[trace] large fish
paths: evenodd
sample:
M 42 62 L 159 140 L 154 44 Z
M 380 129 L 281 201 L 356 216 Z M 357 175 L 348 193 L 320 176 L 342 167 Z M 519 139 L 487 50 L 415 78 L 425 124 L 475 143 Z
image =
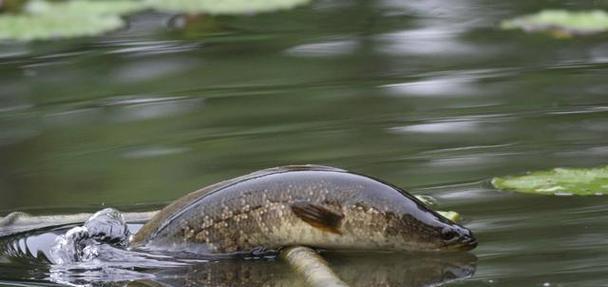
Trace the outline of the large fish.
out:
M 458 250 L 470 250 L 478 244 L 470 230 L 443 217 L 428 208 L 417 199 L 400 188 L 366 176 L 331 167 L 312 165 L 301 165 L 271 168 L 215 184 L 186 195 L 163 209 L 144 225 L 132 238 L 132 247 L 148 249 L 183 251 L 207 254 L 225 254 L 279 249 L 286 246 L 302 245 L 316 248 L 335 249 L 425 251 Z

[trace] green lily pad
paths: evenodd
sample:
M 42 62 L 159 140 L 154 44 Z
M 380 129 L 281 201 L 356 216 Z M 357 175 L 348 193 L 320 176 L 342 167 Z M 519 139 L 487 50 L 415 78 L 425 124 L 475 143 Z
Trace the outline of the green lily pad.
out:
M 556 36 L 561 36 L 566 37 L 576 35 L 585 35 L 603 32 L 608 30 L 608 13 L 601 10 L 581 11 L 577 12 L 564 10 L 544 10 L 538 13 L 519 17 L 510 20 L 506 20 L 501 23 L 501 28 L 506 29 L 521 29 L 528 32 L 533 32 L 540 31 L 549 32 Z
M 491 184 L 498 189 L 508 190 L 526 193 L 530 193 L 560 195 L 600 195 L 608 193 L 608 166 L 604 167 L 592 168 L 556 168 L 551 170 L 531 172 L 525 175 L 519 176 L 498 177 L 493 179 Z
M 153 8 L 159 11 L 195 14 L 205 13 L 206 14 L 246 14 L 272 11 L 286 9 L 290 9 L 309 2 L 311 0 L 147 0 L 146 2 Z
M 271 11 L 292 8 L 306 3 L 311 0 L 173 0 L 101 0 L 95 1 L 85 0 L 53 1 L 35 0 L 29 2 L 24 8 L 22 14 L 0 14 L 0 40 L 9 40 L 26 41 L 76 37 L 97 35 L 124 27 L 125 21 L 119 16 L 150 8 L 160 11 L 193 14 L 246 14 Z
M 25 8 L 25 13 L 33 15 L 63 17 L 67 15 L 71 17 L 77 16 L 81 17 L 100 16 L 113 16 L 130 14 L 147 8 L 146 4 L 142 1 L 132 0 L 98 0 L 94 1 L 88 0 L 72 0 L 60 2 L 51 2 L 40 0 L 29 1 Z
M 124 25 L 123 21 L 119 16 L 97 17 L 79 17 L 75 18 L 69 17 L 40 17 L 28 15 L 8 15 L 0 17 L 0 40 L 10 40 L 25 41 L 86 36 L 91 36 L 118 29 Z
M 27 4 L 22 15 L 6 14 L 0 16 L 0 40 L 10 40 L 25 41 L 98 35 L 107 32 L 123 27 L 126 23 L 121 19 L 120 14 L 130 13 L 146 8 L 141 1 L 113 1 L 109 0 L 95 1 L 74 0 L 76 1 L 59 2 L 33 1 Z

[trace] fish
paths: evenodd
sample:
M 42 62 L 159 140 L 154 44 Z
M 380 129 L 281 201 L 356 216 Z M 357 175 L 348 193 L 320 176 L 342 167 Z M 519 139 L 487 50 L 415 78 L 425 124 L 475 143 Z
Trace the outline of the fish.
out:
M 266 169 L 211 185 L 186 195 L 164 208 L 148 221 L 131 239 L 131 247 L 138 249 L 176 251 L 203 254 L 249 254 L 264 251 L 275 251 L 288 246 L 306 246 L 319 249 L 340 250 L 409 251 L 466 251 L 477 247 L 477 240 L 469 229 L 441 216 L 401 188 L 368 176 L 333 167 L 317 165 L 291 165 Z

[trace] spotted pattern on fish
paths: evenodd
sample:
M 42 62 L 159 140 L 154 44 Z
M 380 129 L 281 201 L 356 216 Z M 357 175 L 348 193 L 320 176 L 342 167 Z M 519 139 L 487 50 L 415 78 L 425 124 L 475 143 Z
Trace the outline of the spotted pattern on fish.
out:
M 187 195 L 164 209 L 146 224 L 133 238 L 132 245 L 138 247 L 183 250 L 192 252 L 225 253 L 250 252 L 258 248 L 277 249 L 287 246 L 301 245 L 319 248 L 340 249 L 410 250 L 445 250 L 468 249 L 475 247 L 476 241 L 469 230 L 437 214 L 402 189 L 375 179 L 332 167 L 305 165 L 280 167 L 264 170 L 213 185 Z

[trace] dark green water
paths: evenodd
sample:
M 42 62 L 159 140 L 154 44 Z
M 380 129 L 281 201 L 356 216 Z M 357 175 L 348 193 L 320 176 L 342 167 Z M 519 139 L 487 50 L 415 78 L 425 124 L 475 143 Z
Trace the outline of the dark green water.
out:
M 174 28 L 168 15 L 144 13 L 130 17 L 130 27 L 101 37 L 26 44 L 0 44 L 0 208 L 2 215 L 18 209 L 38 213 L 81 210 L 94 211 L 110 205 L 130 212 L 152 204 L 163 204 L 204 185 L 271 166 L 300 163 L 315 163 L 340 167 L 381 178 L 416 193 L 428 193 L 438 198 L 442 209 L 457 210 L 478 236 L 476 271 L 473 277 L 447 284 L 453 286 L 608 286 L 608 199 L 604 197 L 538 196 L 500 192 L 488 186 L 490 177 L 561 166 L 585 167 L 606 164 L 608 156 L 608 34 L 565 40 L 554 39 L 546 35 L 498 30 L 500 20 L 548 8 L 608 9 L 608 2 L 498 1 L 385 1 L 320 1 L 294 10 L 248 16 L 189 19 L 187 29 Z M 25 282 L 37 277 L 36 269 L 0 256 L 0 281 Z M 372 260 L 358 269 L 377 274 Z M 405 280 L 403 286 L 425 286 Z

